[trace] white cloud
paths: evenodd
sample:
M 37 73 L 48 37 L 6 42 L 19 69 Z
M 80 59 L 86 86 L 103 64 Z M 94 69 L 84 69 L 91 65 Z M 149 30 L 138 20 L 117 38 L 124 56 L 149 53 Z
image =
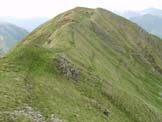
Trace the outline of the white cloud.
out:
M 45 16 L 52 17 L 63 11 L 73 8 L 77 6 L 80 6 L 93 8 L 102 7 L 113 11 L 114 10 L 122 11 L 125 10 L 139 10 L 151 7 L 159 8 L 161 7 L 162 9 L 162 0 L 0 0 L 0 16 L 28 17 L 39 16 Z

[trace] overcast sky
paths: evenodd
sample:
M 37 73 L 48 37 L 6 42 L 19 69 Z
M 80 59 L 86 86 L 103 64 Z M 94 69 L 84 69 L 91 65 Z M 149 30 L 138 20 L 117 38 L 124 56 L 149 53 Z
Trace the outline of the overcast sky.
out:
M 8 16 L 24 18 L 31 17 L 40 16 L 53 17 L 60 13 L 77 6 L 87 7 L 94 8 L 100 7 L 113 11 L 135 10 L 141 10 L 152 7 L 157 8 L 162 8 L 162 0 L 0 0 L 0 16 Z

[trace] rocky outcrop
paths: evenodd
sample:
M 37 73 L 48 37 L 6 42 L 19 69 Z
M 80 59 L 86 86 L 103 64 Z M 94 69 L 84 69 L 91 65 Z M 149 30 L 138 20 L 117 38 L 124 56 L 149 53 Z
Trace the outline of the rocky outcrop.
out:
M 66 56 L 58 56 L 58 57 L 54 59 L 54 64 L 59 71 L 64 74 L 67 78 L 68 79 L 72 79 L 76 81 L 78 81 L 80 76 L 80 72 L 78 68 L 77 68 L 68 61 L 65 57 Z
M 49 117 L 48 122 L 63 122 L 61 119 L 56 116 L 56 115 L 53 114 Z
M 5 115 L 6 117 L 6 118 L 4 118 L 6 122 L 6 119 L 7 118 L 7 122 L 8 121 L 17 122 L 20 120 L 21 117 L 21 121 L 23 120 L 31 122 L 63 122 L 62 120 L 55 115 L 53 114 L 50 115 L 49 118 L 46 119 L 39 111 L 35 111 L 32 107 L 26 105 L 26 106 L 19 108 L 15 109 L 17 110 L 12 111 L 8 111 L 0 112 L 0 115 Z
M 42 116 L 40 112 L 36 111 L 34 111 L 32 107 L 26 106 L 24 107 L 16 109 L 18 110 L 13 111 L 9 112 L 11 111 L 1 112 L 1 114 L 4 114 L 8 116 L 8 118 L 14 122 L 18 121 L 21 116 L 21 119 L 30 120 L 32 122 L 45 122 L 45 118 Z

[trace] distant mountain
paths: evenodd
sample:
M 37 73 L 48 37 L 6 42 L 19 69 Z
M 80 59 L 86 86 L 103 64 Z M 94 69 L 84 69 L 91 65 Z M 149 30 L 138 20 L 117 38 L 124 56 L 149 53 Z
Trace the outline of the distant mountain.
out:
M 0 58 L 0 120 L 3 122 L 162 122 L 162 40 L 146 32 L 141 28 L 128 20 L 102 8 L 92 9 L 77 7 L 77 8 L 67 11 L 59 15 L 40 26 L 23 39 L 9 54 L 2 58 Z
M 11 48 L 20 40 L 29 33 L 24 29 L 12 24 L 4 22 L 0 22 L 0 54 L 7 52 L 7 51 Z
M 40 17 L 28 18 L 20 18 L 6 17 L 1 17 L 0 20 L 5 21 L 6 23 L 6 21 L 10 23 L 12 23 L 29 31 L 30 32 L 37 27 L 49 19 L 49 18 L 44 17 Z
M 126 11 L 122 12 L 116 11 L 114 12 L 119 15 L 129 19 L 129 18 L 133 17 L 140 16 L 140 13 L 139 13 L 135 11 Z
M 162 10 L 160 9 L 152 8 L 148 8 L 150 9 L 147 9 L 137 12 L 141 14 L 147 14 L 156 15 L 160 16 L 158 15 L 162 16 Z
M 151 33 L 161 38 L 162 38 L 162 10 L 154 8 L 148 8 L 150 9 L 146 9 L 141 11 L 132 11 L 118 12 L 115 13 L 119 14 L 121 16 L 122 16 L 134 22 L 150 33 Z
M 162 10 L 160 9 L 153 8 L 150 8 L 146 9 L 138 11 L 126 11 L 122 12 L 116 11 L 115 13 L 119 15 L 124 17 L 129 18 L 140 16 L 142 16 L 148 14 L 159 16 L 162 16 Z
M 159 16 L 148 14 L 140 16 L 130 18 L 130 20 L 136 23 L 147 31 L 162 38 L 162 16 Z

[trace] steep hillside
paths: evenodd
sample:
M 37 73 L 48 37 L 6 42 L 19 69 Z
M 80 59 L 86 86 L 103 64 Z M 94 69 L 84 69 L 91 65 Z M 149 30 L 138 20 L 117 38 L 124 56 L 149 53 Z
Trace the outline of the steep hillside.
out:
M 6 51 L 8 50 L 12 47 L 20 40 L 26 35 L 27 35 L 28 32 L 25 30 L 21 28 L 11 24 L 3 22 L 0 22 L 0 53 L 8 52 Z
M 47 22 L 32 32 L 17 45 L 15 49 L 6 56 L 0 59 L 0 121 L 5 122 L 80 122 L 162 122 L 162 41 L 158 38 L 149 34 L 133 23 L 110 12 L 100 8 L 94 9 L 82 8 L 78 7 L 61 14 L 57 16 L 53 19 Z
M 147 31 L 158 36 L 162 38 L 162 16 L 159 16 L 148 14 L 144 15 L 131 18 L 129 19 L 136 23 L 140 26 L 142 27 Z

